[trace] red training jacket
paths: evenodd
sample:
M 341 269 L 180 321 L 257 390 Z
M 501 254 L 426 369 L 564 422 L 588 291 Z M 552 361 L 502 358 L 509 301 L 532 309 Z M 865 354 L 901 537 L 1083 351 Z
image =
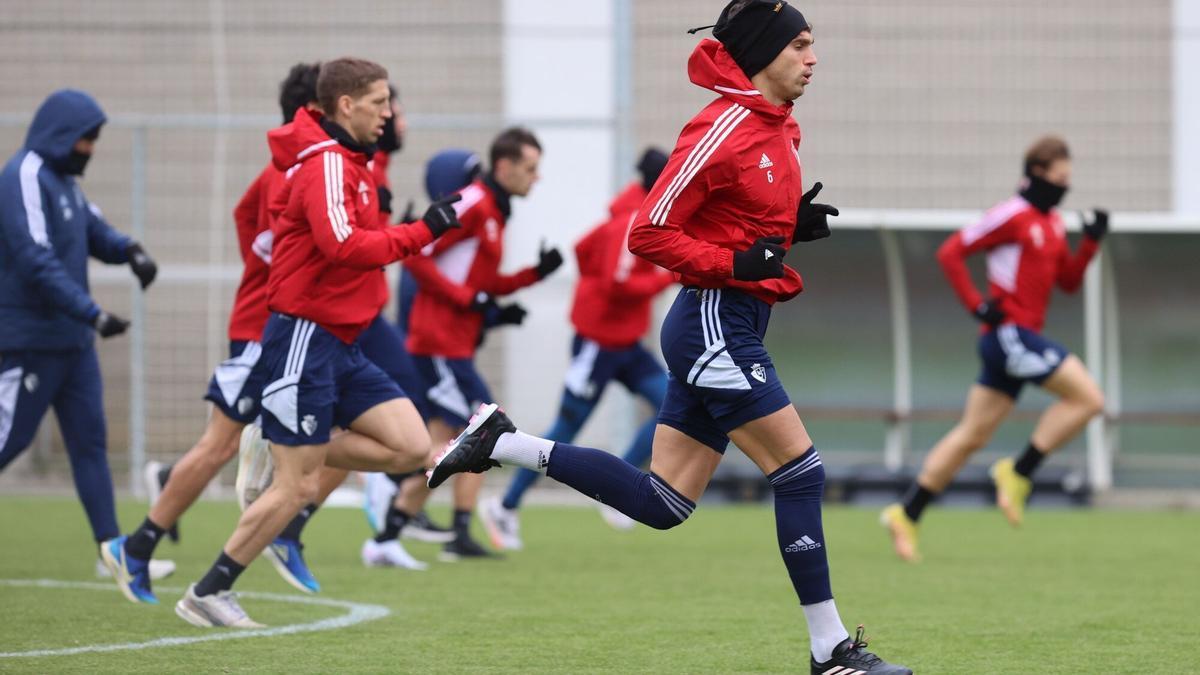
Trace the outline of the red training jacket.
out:
M 948 238 L 938 250 L 937 257 L 956 294 L 969 311 L 974 311 L 984 299 L 974 286 L 965 263 L 966 257 L 982 250 L 987 252 L 987 272 L 990 297 L 999 301 L 999 307 L 1007 316 L 1006 322 L 1040 332 L 1055 283 L 1066 292 L 1075 292 L 1082 282 L 1087 265 L 1098 249 L 1097 243 L 1085 237 L 1076 253 L 1072 256 L 1061 219 L 1057 211 L 1043 213 L 1019 196 L 1014 196 L 987 211 L 980 221 L 968 225 Z
M 430 229 L 422 222 L 390 228 L 380 217 L 375 184 L 363 153 L 351 151 L 329 136 L 319 125 L 320 114 L 299 109 L 293 122 L 267 133 L 276 168 L 287 171 L 289 179 L 272 205 L 274 242 L 267 301 L 271 310 L 311 320 L 343 341 L 350 344 L 381 310 L 389 297 L 383 266 L 414 254 L 433 239 Z
M 629 184 L 609 205 L 610 218 L 596 227 L 577 243 L 575 249 L 580 275 L 575 291 L 571 319 L 579 334 L 607 349 L 626 348 L 638 342 L 645 334 L 649 326 L 653 299 L 661 291 L 674 282 L 674 275 L 646 260 L 633 255 L 628 248 L 628 235 L 638 208 L 648 194 L 639 180 Z
M 463 228 L 453 230 L 404 263 L 419 283 L 410 318 L 407 347 L 410 354 L 458 359 L 473 357 L 483 321 L 482 313 L 470 310 L 470 306 L 477 292 L 483 291 L 495 296 L 503 296 L 536 283 L 539 279 L 533 266 L 511 275 L 499 273 L 503 250 L 503 230 L 507 221 L 490 187 L 480 178 L 460 191 L 462 200 L 453 204 Z
M 747 249 L 762 236 L 784 236 L 786 248 L 791 245 L 802 188 L 799 156 L 800 128 L 791 116 L 792 102 L 777 106 L 763 98 L 720 43 L 707 39 L 698 44 L 688 62 L 690 81 L 721 95 L 685 125 L 664 170 L 637 215 L 629 239 L 629 248 L 636 254 L 679 275 L 681 284 L 703 288 L 731 288 L 741 290 L 767 303 L 788 300 L 803 291 L 801 276 L 788 266 L 784 278 L 750 282 L 733 280 L 733 252 Z
M 259 341 L 268 318 L 267 288 L 273 241 L 269 206 L 284 184 L 284 174 L 269 162 L 243 195 L 233 212 L 244 269 L 235 297 L 229 325 L 229 340 Z

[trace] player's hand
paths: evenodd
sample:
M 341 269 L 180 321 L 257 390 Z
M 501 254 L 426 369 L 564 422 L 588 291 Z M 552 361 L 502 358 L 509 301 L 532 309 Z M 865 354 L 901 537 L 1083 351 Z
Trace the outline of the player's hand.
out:
M 816 182 L 809 191 L 802 196 L 797 213 L 796 227 L 793 234 L 792 243 L 807 242 L 829 237 L 831 233 L 827 218 L 831 216 L 839 216 L 839 211 L 836 207 L 826 204 L 812 202 L 824 185 L 820 182 Z
M 454 194 L 449 197 L 433 202 L 425 212 L 422 219 L 433 235 L 434 239 L 438 238 L 450 229 L 460 228 L 461 224 L 454 209 L 451 205 L 462 198 L 461 194 Z
M 1098 244 L 1107 234 L 1109 225 L 1109 215 L 1107 211 L 1102 209 L 1093 209 L 1093 218 L 1089 221 L 1085 214 L 1081 214 L 1084 236 Z
M 157 266 L 153 259 L 145 252 L 139 243 L 135 242 L 126 248 L 128 263 L 134 274 L 138 279 L 142 289 L 146 288 L 152 283 L 156 276 L 157 272 Z
M 528 313 L 526 309 L 518 303 L 511 303 L 511 304 L 499 306 L 495 317 L 495 325 L 521 325 Z
M 415 213 L 415 203 L 413 199 L 408 199 L 405 210 L 401 216 L 399 222 L 401 224 L 410 224 L 419 220 Z
M 543 279 L 558 269 L 563 263 L 563 257 L 557 248 L 546 249 L 544 240 L 539 249 L 539 261 L 535 268 L 538 278 Z
M 392 209 L 391 205 L 393 197 L 391 190 L 382 185 L 377 185 L 377 195 L 379 206 L 379 210 L 384 213 L 391 213 Z
M 1000 325 L 1007 318 L 1004 312 L 1000 309 L 999 302 L 993 299 L 988 299 L 977 306 L 972 313 L 976 319 L 986 324 L 994 327 Z
M 101 311 L 94 320 L 93 325 L 98 334 L 103 338 L 107 338 L 124 333 L 130 325 L 130 322 L 122 319 L 114 315 Z
M 781 244 L 786 240 L 784 236 L 760 237 L 748 250 L 733 252 L 733 279 L 747 281 L 753 281 L 784 277 L 783 259 L 786 252 Z
M 492 295 L 484 291 L 477 291 L 469 306 L 469 310 L 482 313 L 495 305 L 495 300 Z

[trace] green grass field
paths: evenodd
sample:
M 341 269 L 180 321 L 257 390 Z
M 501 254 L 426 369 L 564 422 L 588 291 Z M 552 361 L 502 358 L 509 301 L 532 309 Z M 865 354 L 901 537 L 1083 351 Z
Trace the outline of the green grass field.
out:
M 390 616 L 330 631 L 74 655 L 0 658 L 0 672 L 258 672 L 303 673 L 383 672 L 658 673 L 807 672 L 807 641 L 801 616 L 774 543 L 773 519 L 767 507 L 701 508 L 684 527 L 669 532 L 608 530 L 591 508 L 528 508 L 523 523 L 527 549 L 501 562 L 434 564 L 427 573 L 362 568 L 357 553 L 367 529 L 359 511 L 333 508 L 319 513 L 307 531 L 309 559 L 324 588 L 320 597 L 387 606 Z M 865 622 L 876 651 L 923 674 L 1200 672 L 1195 650 L 1200 638 L 1200 520 L 1198 514 L 1035 511 L 1023 531 L 1011 531 L 995 512 L 933 510 L 923 526 L 925 563 L 908 566 L 895 561 L 873 511 L 831 507 L 825 515 L 838 606 L 847 623 Z M 181 587 L 205 571 L 231 527 L 237 509 L 230 503 L 201 503 L 183 519 L 183 545 L 164 544 L 158 551 L 180 564 L 176 577 L 160 582 L 161 606 L 135 606 L 108 588 L 38 588 L 0 582 L 0 653 L 82 647 L 211 634 L 181 622 L 172 611 Z M 2 497 L 0 578 L 93 581 L 93 552 L 79 504 L 68 498 Z M 251 617 L 275 627 L 344 615 L 342 608 L 243 598 Z M 290 594 L 290 588 L 261 560 L 243 575 L 239 590 Z M 120 516 L 127 527 L 141 519 L 144 506 L 123 502 Z M 410 549 L 430 561 L 437 549 L 415 543 Z

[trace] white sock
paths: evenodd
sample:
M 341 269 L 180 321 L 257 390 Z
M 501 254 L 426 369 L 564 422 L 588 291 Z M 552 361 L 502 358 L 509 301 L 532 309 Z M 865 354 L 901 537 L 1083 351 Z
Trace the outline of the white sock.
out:
M 490 457 L 504 466 L 514 465 L 545 473 L 554 442 L 519 431 L 503 433 L 497 440 Z
M 834 599 L 802 606 L 807 621 L 813 658 L 819 663 L 828 662 L 832 657 L 832 650 L 849 636 L 838 614 Z

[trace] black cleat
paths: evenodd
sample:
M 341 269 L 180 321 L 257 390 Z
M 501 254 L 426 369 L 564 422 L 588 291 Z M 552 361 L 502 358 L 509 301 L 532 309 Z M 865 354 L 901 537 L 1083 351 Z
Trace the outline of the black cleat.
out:
M 444 545 L 443 549 L 439 554 L 439 560 L 446 562 L 454 562 L 464 559 L 503 559 L 504 556 L 486 549 L 468 536 L 462 536 Z
M 438 456 L 435 466 L 427 474 L 429 488 L 436 488 L 444 482 L 453 474 L 465 472 L 480 473 L 501 465 L 490 457 L 496 442 L 502 433 L 517 431 L 515 426 L 496 404 L 486 404 L 481 406 L 471 419 L 466 429 Z
M 420 511 L 410 519 L 400 532 L 402 538 L 429 543 L 436 543 L 445 544 L 453 541 L 456 535 L 452 529 L 444 528 L 433 523 L 425 511 Z
M 860 624 L 853 639 L 847 639 L 834 648 L 831 660 L 818 664 L 810 655 L 811 675 L 912 675 L 913 671 L 906 667 L 887 663 L 873 653 L 866 651 L 867 641 L 863 636 L 864 627 Z

